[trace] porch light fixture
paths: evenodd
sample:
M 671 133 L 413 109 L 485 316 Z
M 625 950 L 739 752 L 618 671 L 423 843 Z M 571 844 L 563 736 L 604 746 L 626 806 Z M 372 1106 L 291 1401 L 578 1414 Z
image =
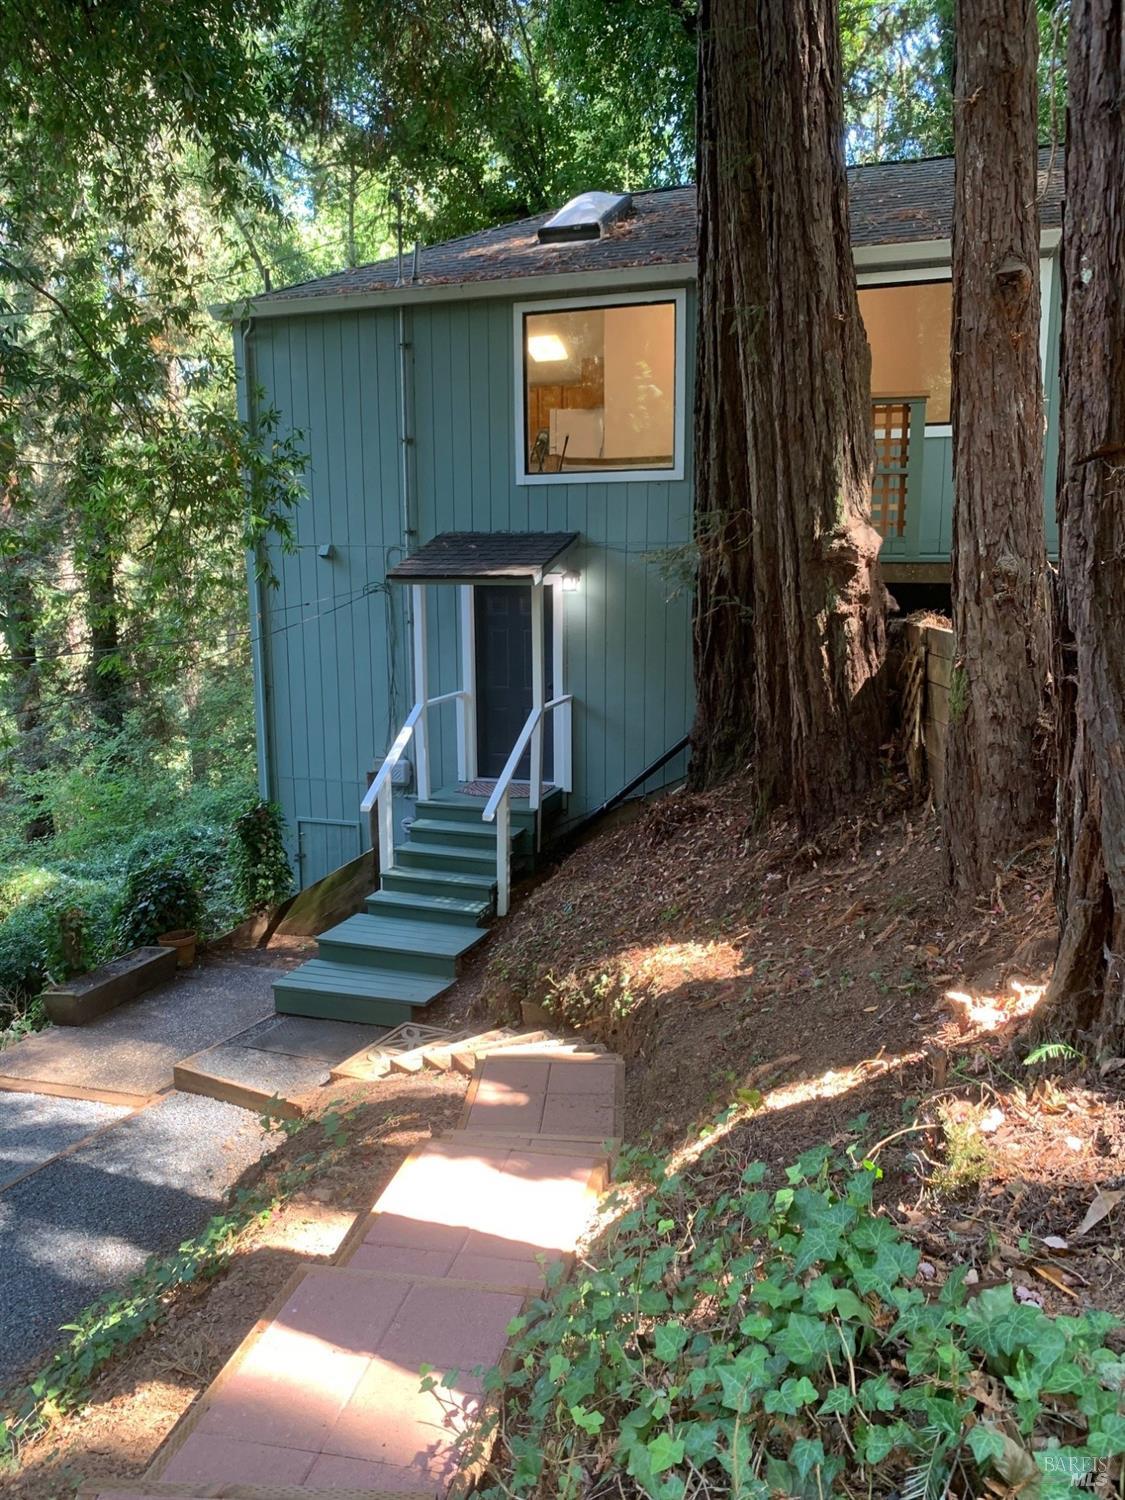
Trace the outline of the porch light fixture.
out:
M 579 590 L 580 574 L 576 571 L 566 570 L 561 575 L 561 588 L 564 593 L 575 593 Z
M 537 363 L 565 361 L 568 357 L 567 348 L 559 335 L 554 333 L 528 335 L 527 343 L 528 353 L 532 360 Z

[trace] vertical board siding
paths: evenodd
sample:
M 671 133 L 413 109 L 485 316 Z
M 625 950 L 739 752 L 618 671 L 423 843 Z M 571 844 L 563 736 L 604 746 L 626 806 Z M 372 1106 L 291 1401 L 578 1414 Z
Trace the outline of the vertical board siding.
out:
M 384 580 L 403 548 L 398 322 L 395 309 L 262 321 L 255 330 L 257 377 L 266 401 L 280 413 L 282 432 L 299 432 L 308 458 L 303 499 L 294 516 L 295 549 L 269 549 L 278 587 L 267 590 L 264 622 L 272 792 L 287 815 L 291 855 L 306 886 L 370 841 L 357 810 L 367 781 L 412 704 L 407 591 Z M 565 614 L 564 647 L 568 690 L 575 695 L 572 819 L 597 808 L 687 732 L 692 712 L 690 602 L 684 590 L 672 599 L 660 565 L 665 553 L 690 542 L 690 482 L 515 484 L 514 450 L 516 374 L 512 364 L 512 304 L 500 300 L 415 306 L 407 318 L 413 402 L 414 546 L 445 530 L 575 530 L 582 538 L 572 560 L 583 576 L 579 592 L 555 597 Z M 455 588 L 426 589 L 432 694 L 459 687 L 459 621 Z M 434 785 L 456 777 L 456 715 L 452 703 L 430 715 Z M 652 787 L 682 776 L 683 757 L 653 777 Z M 694 297 L 688 294 L 689 346 Z
M 302 480 L 304 495 L 293 516 L 294 548 L 271 544 L 267 555 L 278 585 L 266 589 L 263 629 L 268 665 L 266 692 L 271 781 L 270 791 L 285 811 L 288 852 L 303 886 L 315 881 L 369 845 L 369 832 L 358 814 L 368 772 L 377 764 L 402 716 L 406 681 L 405 630 L 401 601 L 389 593 L 385 580 L 387 563 L 402 552 L 397 405 L 397 338 L 394 314 L 389 311 L 261 322 L 254 328 L 256 377 L 265 402 L 279 412 L 281 434 L 297 433 L 308 459 Z M 323 545 L 334 549 L 330 559 L 317 555 Z
M 370 841 L 357 819 L 368 773 L 376 767 L 413 702 L 409 647 L 409 598 L 385 574 L 404 550 L 398 312 L 380 308 L 260 321 L 253 330 L 252 369 L 266 404 L 278 410 L 282 434 L 299 432 L 309 458 L 291 553 L 271 545 L 268 557 L 279 586 L 265 589 L 260 652 L 265 680 L 270 791 L 286 813 L 291 858 L 302 856 L 302 885 L 322 877 L 354 839 Z M 691 481 L 517 485 L 515 481 L 515 393 L 512 303 L 491 299 L 416 305 L 405 316 L 413 408 L 406 460 L 413 473 L 413 547 L 446 530 L 574 530 L 582 538 L 571 560 L 581 573 L 580 591 L 555 598 L 565 613 L 566 687 L 575 695 L 572 819 L 597 808 L 688 732 L 693 711 L 689 590 L 669 577 L 668 560 L 691 542 Z M 947 559 L 952 527 L 952 440 L 939 433 L 926 438 L 917 560 Z M 431 692 L 446 693 L 459 685 L 459 620 L 454 587 L 427 588 Z M 1057 453 L 1058 276 L 1050 303 L 1046 506 L 1049 546 L 1054 547 L 1053 471 Z M 448 704 L 432 714 L 433 783 L 449 782 L 456 774 L 455 710 Z M 695 292 L 687 296 L 687 412 L 692 410 Z M 683 754 L 651 779 L 650 789 L 683 775 Z M 317 556 L 325 544 L 335 549 L 331 560 Z
M 446 530 L 575 530 L 582 538 L 572 561 L 583 575 L 579 592 L 555 599 L 565 611 L 564 645 L 568 688 L 574 695 L 574 788 L 568 813 L 572 819 L 596 808 L 686 733 L 691 717 L 690 604 L 685 593 L 670 601 L 658 561 L 669 546 L 684 546 L 690 539 L 690 483 L 573 483 L 524 487 L 515 483 L 514 436 L 516 381 L 511 303 L 497 300 L 417 306 L 412 310 L 418 525 L 420 542 Z M 429 669 L 435 694 L 458 687 L 459 631 L 455 589 L 429 589 Z M 455 714 L 450 704 L 432 714 L 435 780 L 451 781 L 456 775 Z M 654 785 L 682 775 L 683 763 L 660 772 Z

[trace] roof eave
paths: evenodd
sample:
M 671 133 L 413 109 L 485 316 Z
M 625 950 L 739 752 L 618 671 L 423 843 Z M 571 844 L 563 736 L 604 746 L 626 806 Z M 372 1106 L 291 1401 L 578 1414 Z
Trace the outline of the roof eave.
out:
M 551 540 L 558 543 L 535 561 L 485 564 L 478 569 L 464 567 L 450 571 L 439 565 L 445 560 L 439 557 L 432 565 L 418 564 L 428 551 L 451 534 L 444 534 L 433 538 L 416 552 L 387 571 L 387 581 L 405 584 L 463 584 L 475 582 L 511 583 L 515 584 L 542 583 L 545 576 L 558 567 L 561 561 L 580 540 L 580 532 L 554 534 Z M 485 533 L 497 540 L 505 534 Z M 527 533 L 510 533 L 511 536 L 525 537 Z M 535 533 L 546 538 L 547 534 Z
M 286 297 L 252 298 L 213 306 L 210 310 L 219 321 L 237 323 L 249 319 L 290 317 L 383 307 L 470 300 L 553 297 L 608 287 L 680 286 L 697 280 L 695 261 L 658 263 L 576 272 L 499 278 L 492 280 L 408 284 L 370 291 Z M 937 237 L 907 241 L 859 245 L 852 250 L 857 271 L 901 269 L 948 264 L 951 258 L 951 240 Z M 1052 254 L 1060 244 L 1061 228 L 1047 225 L 1040 233 L 1041 254 Z
M 250 298 L 234 303 L 219 304 L 211 308 L 214 317 L 234 324 L 249 318 L 287 317 L 377 307 L 389 307 L 424 303 L 536 296 L 555 296 L 607 286 L 634 287 L 681 285 L 696 279 L 696 267 L 693 261 L 653 263 L 629 267 L 609 267 L 597 270 L 455 282 L 406 284 L 371 291 L 314 295 L 304 297 Z

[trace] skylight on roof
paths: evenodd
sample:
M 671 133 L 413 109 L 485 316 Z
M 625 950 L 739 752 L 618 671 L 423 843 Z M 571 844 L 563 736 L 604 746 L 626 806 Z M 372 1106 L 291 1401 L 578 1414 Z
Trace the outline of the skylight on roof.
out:
M 599 239 L 607 228 L 627 213 L 632 205 L 632 195 L 601 192 L 586 192 L 573 198 L 538 229 L 539 243 L 548 244 Z

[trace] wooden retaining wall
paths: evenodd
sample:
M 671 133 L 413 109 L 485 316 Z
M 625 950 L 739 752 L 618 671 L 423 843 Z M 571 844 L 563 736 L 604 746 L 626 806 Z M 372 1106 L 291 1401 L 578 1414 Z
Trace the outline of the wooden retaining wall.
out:
M 907 622 L 905 626 L 906 652 L 908 657 L 915 650 L 921 648 L 925 654 L 925 685 L 923 707 L 923 740 L 927 773 L 932 787 L 935 803 L 940 806 L 944 801 L 946 740 L 950 718 L 950 692 L 954 654 L 954 642 L 952 628 Z

